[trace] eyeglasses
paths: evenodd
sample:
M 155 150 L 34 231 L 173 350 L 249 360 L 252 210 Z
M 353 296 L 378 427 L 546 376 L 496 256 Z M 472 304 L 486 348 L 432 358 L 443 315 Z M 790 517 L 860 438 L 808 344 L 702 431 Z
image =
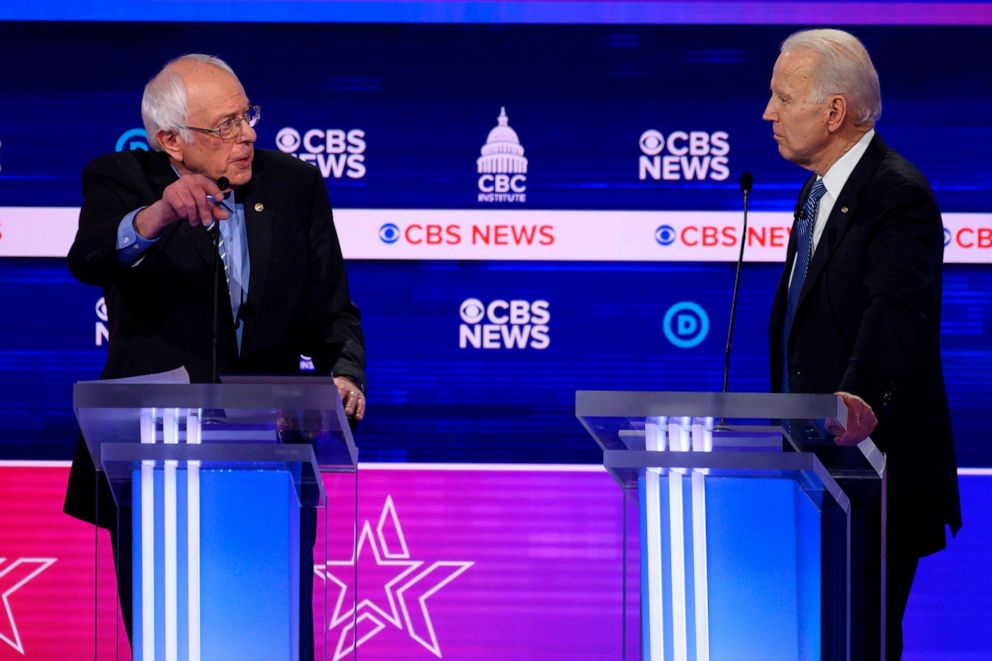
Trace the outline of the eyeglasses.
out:
M 260 105 L 251 105 L 239 116 L 233 117 L 226 120 L 220 124 L 215 128 L 211 129 L 188 126 L 182 127 L 190 130 L 215 135 L 223 140 L 229 140 L 237 136 L 241 129 L 241 123 L 246 122 L 249 127 L 254 127 L 260 119 L 261 113 Z

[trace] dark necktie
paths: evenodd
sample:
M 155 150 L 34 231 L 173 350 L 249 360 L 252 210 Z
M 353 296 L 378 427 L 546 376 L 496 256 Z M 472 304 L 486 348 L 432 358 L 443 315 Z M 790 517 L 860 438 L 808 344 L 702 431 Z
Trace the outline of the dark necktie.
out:
M 795 264 L 788 292 L 786 315 L 784 321 L 782 337 L 782 392 L 789 392 L 788 365 L 788 343 L 795 312 L 812 256 L 813 250 L 813 233 L 820 200 L 827 191 L 821 179 L 816 181 L 809 194 L 803 207 L 802 213 L 795 225 L 797 233 Z

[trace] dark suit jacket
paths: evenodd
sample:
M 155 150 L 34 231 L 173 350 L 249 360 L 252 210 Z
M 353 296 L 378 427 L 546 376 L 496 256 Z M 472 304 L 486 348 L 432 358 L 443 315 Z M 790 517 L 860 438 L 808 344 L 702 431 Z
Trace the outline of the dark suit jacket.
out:
M 241 309 L 244 326 L 239 356 L 228 290 L 222 277 L 219 285 L 218 373 L 297 374 L 300 354 L 312 356 L 318 372 L 350 377 L 365 386 L 365 352 L 359 312 L 350 299 L 343 261 L 324 183 L 317 169 L 280 153 L 256 150 L 251 181 L 236 191 L 237 201 L 244 206 L 251 274 L 247 299 Z M 83 173 L 83 200 L 78 231 L 68 256 L 68 267 L 77 280 L 103 287 L 108 315 L 110 342 L 102 379 L 159 372 L 185 366 L 193 382 L 210 381 L 213 319 L 214 247 L 205 229 L 182 222 L 169 226 L 135 266 L 125 267 L 117 260 L 117 229 L 124 214 L 160 199 L 164 188 L 178 178 L 163 153 L 134 151 L 107 155 L 94 160 Z M 77 447 L 66 500 L 66 512 L 93 522 L 94 469 L 84 447 Z
M 961 524 L 956 468 L 950 417 L 943 379 L 940 349 L 943 243 L 943 224 L 934 196 L 922 174 L 875 135 L 838 197 L 813 256 L 798 303 L 788 346 L 789 392 L 801 393 L 852 392 L 869 403 L 880 420 L 872 438 L 887 456 L 888 548 L 920 558 L 945 546 L 945 523 L 956 533 Z M 774 299 L 769 330 L 772 390 L 782 391 L 781 345 L 789 278 L 796 251 L 794 232 L 789 244 L 786 265 Z

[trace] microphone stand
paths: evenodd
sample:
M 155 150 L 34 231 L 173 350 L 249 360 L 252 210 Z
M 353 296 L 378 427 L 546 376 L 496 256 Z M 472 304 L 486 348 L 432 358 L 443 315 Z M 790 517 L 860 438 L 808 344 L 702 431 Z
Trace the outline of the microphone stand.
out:
M 212 383 L 218 383 L 218 358 L 219 300 L 220 266 L 219 249 L 220 232 L 218 221 L 214 220 L 213 224 L 206 230 L 213 243 L 213 299 L 212 322 L 211 355 L 211 375 Z M 216 181 L 217 186 L 223 191 L 230 187 L 229 179 L 222 177 Z M 208 195 L 208 200 L 215 204 L 220 203 Z
M 752 184 L 752 175 L 746 172 L 741 177 L 741 189 L 743 193 L 743 225 L 739 257 L 737 262 L 727 342 L 725 356 L 722 392 L 726 394 L 728 384 L 730 359 L 732 347 L 732 342 L 739 288 L 745 247 L 747 240 L 748 199 Z
M 218 350 L 218 339 L 219 317 L 218 311 L 219 305 L 220 259 L 218 254 L 219 246 L 219 227 L 216 220 L 214 223 L 207 231 L 212 241 L 213 247 L 213 292 L 211 348 L 212 352 L 211 363 L 211 383 L 218 383 L 218 362 L 217 358 Z
M 741 274 L 747 237 L 748 201 L 753 182 L 751 172 L 744 172 L 741 178 L 741 190 L 743 194 L 743 227 L 741 236 L 739 257 L 737 261 L 727 341 L 725 353 L 722 393 L 727 393 L 729 375 L 730 359 L 732 348 L 732 342 Z M 726 428 L 724 417 L 720 419 L 719 427 Z

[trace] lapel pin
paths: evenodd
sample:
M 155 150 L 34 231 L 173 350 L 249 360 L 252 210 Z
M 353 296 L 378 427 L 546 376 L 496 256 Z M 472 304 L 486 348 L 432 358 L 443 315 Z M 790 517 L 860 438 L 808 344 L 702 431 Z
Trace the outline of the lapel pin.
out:
M 849 209 L 847 206 L 841 208 L 841 213 L 846 214 L 848 213 Z
M 264 204 L 261 202 L 256 202 L 254 206 L 254 210 L 259 213 L 263 212 L 265 208 Z M 846 212 L 846 207 L 844 211 Z

